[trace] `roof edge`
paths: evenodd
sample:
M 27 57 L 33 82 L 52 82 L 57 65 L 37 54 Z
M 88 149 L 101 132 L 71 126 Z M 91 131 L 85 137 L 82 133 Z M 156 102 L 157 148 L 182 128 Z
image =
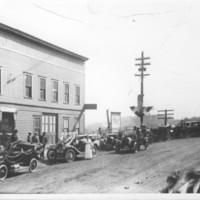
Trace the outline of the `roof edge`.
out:
M 41 44 L 42 45 L 49 48 L 63 53 L 68 55 L 79 59 L 85 62 L 86 61 L 90 59 L 88 58 L 83 56 L 70 51 L 58 46 L 43 40 L 29 34 L 19 30 L 11 27 L 4 24 L 0 23 L 0 29 L 1 29 L 8 32 L 24 38 L 30 41 Z

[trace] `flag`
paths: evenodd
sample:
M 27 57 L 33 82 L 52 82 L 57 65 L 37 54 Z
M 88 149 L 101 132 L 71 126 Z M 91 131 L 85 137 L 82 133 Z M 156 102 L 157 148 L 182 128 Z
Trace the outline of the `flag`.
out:
M 143 112 L 144 114 L 148 114 L 153 107 L 154 106 L 149 106 L 147 107 L 143 107 Z
M 141 116 L 141 112 L 140 112 L 138 107 L 132 106 L 130 108 L 139 118 Z

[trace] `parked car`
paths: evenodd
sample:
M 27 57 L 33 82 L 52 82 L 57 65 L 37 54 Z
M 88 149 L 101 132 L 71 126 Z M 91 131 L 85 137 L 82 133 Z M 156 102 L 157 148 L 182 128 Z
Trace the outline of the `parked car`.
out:
M 200 137 L 200 121 L 190 121 L 184 122 L 186 121 L 180 121 L 180 123 L 175 127 L 174 132 L 175 138 L 181 138 L 196 137 Z
M 69 163 L 73 162 L 79 154 L 80 155 L 84 155 L 85 153 L 85 148 L 87 135 L 83 135 L 79 136 L 72 135 L 71 137 L 64 141 L 62 141 L 54 145 L 49 146 L 48 149 L 47 153 L 47 157 L 49 161 L 57 161 L 55 160 L 59 157 L 64 157 L 65 161 Z M 91 145 L 93 157 L 96 156 L 96 149 L 94 145 L 92 143 Z
M 107 133 L 106 137 L 101 139 L 100 142 L 100 148 L 101 150 L 105 150 L 107 151 L 115 149 L 116 142 L 117 136 L 118 138 L 118 133 Z
M 138 138 L 134 130 L 126 130 L 124 131 L 119 133 L 118 136 L 118 140 L 117 138 L 115 148 L 117 153 L 120 153 L 121 150 L 128 149 L 132 151 L 133 153 L 137 153 L 138 149 Z
M 11 143 L 11 145 L 0 152 L 0 179 L 1 181 L 5 179 L 9 173 L 14 172 L 18 170 L 23 167 L 28 167 L 29 172 L 33 172 L 36 170 L 37 166 L 37 160 L 39 160 L 39 156 L 43 149 L 43 148 L 42 144 L 32 144 L 22 141 L 16 141 L 18 142 Z

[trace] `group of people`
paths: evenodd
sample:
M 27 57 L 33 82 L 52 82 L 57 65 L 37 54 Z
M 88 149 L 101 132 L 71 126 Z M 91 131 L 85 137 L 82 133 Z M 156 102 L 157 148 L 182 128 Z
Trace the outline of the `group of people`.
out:
M 29 131 L 27 136 L 26 141 L 32 144 L 40 143 L 43 144 L 43 150 L 41 154 L 41 157 L 44 158 L 44 153 L 47 142 L 48 144 L 48 139 L 46 135 L 46 132 L 43 132 L 43 135 L 40 137 L 39 137 L 37 132 L 36 131 L 32 137 L 32 132 Z M 18 137 L 17 135 L 18 131 L 19 130 L 15 129 L 10 138 L 10 143 L 12 143 L 18 141 Z

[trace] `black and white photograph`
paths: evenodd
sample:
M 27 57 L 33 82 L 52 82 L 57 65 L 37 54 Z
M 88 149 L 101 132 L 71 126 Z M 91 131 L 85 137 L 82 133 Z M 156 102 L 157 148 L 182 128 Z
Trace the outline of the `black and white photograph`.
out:
M 47 198 L 96 199 L 148 199 L 167 198 L 176 199 L 198 198 L 196 193 L 200 193 L 200 42 L 200 0 L 0 0 L 0 194 L 0 198 L 37 198 L 47 194 Z

